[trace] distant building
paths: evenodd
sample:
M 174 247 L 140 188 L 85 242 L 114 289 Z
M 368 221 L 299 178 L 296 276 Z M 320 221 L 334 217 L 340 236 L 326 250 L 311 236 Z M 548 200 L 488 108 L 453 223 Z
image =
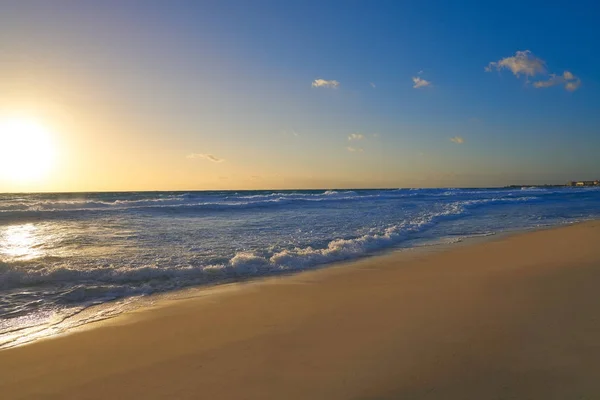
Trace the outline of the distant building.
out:
M 572 181 L 568 183 L 567 182 L 567 186 L 583 187 L 594 186 L 600 186 L 600 181 L 598 180 L 594 180 L 596 181 Z

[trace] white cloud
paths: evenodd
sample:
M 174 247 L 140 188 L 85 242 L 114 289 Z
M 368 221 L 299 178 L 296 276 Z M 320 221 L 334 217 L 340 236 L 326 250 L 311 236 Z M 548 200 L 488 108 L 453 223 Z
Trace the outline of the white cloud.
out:
M 340 83 L 338 81 L 334 80 L 315 79 L 312 83 L 312 87 L 319 87 L 334 88 L 334 89 L 339 87 Z
M 353 152 L 363 152 L 363 150 L 364 149 L 360 148 L 351 147 L 350 146 L 346 148 L 348 150 L 346 151 Z
M 528 78 L 540 75 L 548 75 L 545 61 L 533 55 L 530 50 L 516 52 L 515 56 L 504 58 L 496 62 L 491 62 L 485 67 L 485 71 L 489 72 L 493 70 L 509 69 L 516 76 L 524 75 Z M 581 84 L 581 80 L 569 71 L 564 71 L 563 75 L 549 74 L 549 79 L 543 80 L 539 80 L 532 83 L 535 88 L 545 88 L 563 84 L 566 90 L 571 91 L 577 90 Z M 526 83 L 530 83 L 529 78 Z
M 564 85 L 565 89 L 569 91 L 575 91 L 580 87 L 581 83 L 580 79 L 572 74 L 571 72 L 565 71 L 562 75 L 558 76 L 554 74 L 551 74 L 549 79 L 542 81 L 538 81 L 533 83 L 534 88 L 544 88 L 551 87 L 557 85 Z
M 464 139 L 464 138 L 457 136 L 450 138 L 450 142 L 451 141 L 457 144 L 463 144 L 465 140 Z
M 488 73 L 494 69 L 498 70 L 505 69 L 509 69 L 514 75 L 518 77 L 522 74 L 523 75 L 532 77 L 539 74 L 546 74 L 546 65 L 543 60 L 533 55 L 529 49 L 524 51 L 517 51 L 515 56 L 504 58 L 496 62 L 490 62 L 485 69 Z
M 373 88 L 376 88 L 376 85 L 372 82 L 370 82 L 370 86 Z
M 185 157 L 192 159 L 203 159 L 218 163 L 225 161 L 224 159 L 215 156 L 211 154 L 196 153 L 192 153 L 188 155 Z
M 364 135 L 358 133 L 354 133 L 350 135 L 349 134 L 348 139 L 349 141 L 360 140 L 364 139 Z
M 426 80 L 419 77 L 413 77 L 412 80 L 414 84 L 413 87 L 415 89 L 427 87 L 431 85 L 431 82 Z

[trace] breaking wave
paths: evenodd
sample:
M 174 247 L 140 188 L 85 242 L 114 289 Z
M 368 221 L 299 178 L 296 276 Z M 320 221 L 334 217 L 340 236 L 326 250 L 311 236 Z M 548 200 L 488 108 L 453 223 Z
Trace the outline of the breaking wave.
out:
M 42 285 L 51 283 L 74 284 L 81 282 L 93 282 L 107 284 L 136 284 L 153 283 L 146 288 L 151 291 L 157 290 L 161 281 L 170 289 L 177 286 L 211 282 L 217 279 L 243 277 L 262 275 L 289 270 L 301 270 L 332 262 L 351 259 L 398 244 L 410 238 L 410 235 L 423 230 L 442 219 L 462 216 L 470 209 L 493 203 L 530 202 L 535 201 L 537 197 L 521 197 L 508 199 L 497 198 L 463 201 L 446 204 L 439 212 L 426 213 L 416 218 L 391 225 L 380 231 L 355 237 L 333 239 L 324 247 L 298 247 L 276 251 L 263 251 L 259 254 L 245 251 L 236 253 L 227 263 L 200 266 L 184 265 L 177 266 L 156 264 L 136 267 L 114 265 L 90 266 L 84 269 L 76 266 L 49 263 L 42 259 L 30 264 L 22 263 L 0 263 L 0 289 L 5 290 L 15 288 Z
M 554 224 L 587 218 L 600 214 L 600 191 L 531 188 L 501 189 L 448 189 L 404 189 L 354 190 L 130 193 L 116 193 L 0 195 L 0 349 L 7 337 L 20 336 L 18 332 L 66 318 L 96 305 L 197 285 L 213 284 L 311 269 L 335 262 L 354 259 L 392 248 L 413 246 L 417 243 L 437 243 L 442 239 L 453 242 L 472 235 L 485 235 L 502 230 Z

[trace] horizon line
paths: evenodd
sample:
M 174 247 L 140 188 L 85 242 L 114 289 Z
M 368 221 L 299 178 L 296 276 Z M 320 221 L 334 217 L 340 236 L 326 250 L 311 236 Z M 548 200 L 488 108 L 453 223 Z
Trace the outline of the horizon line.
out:
M 305 188 L 292 188 L 288 189 L 280 188 L 248 189 L 204 189 L 148 190 L 102 190 L 80 191 L 32 191 L 0 192 L 0 195 L 21 194 L 65 194 L 88 193 L 92 194 L 101 193 L 148 193 L 171 192 L 236 192 L 245 191 L 249 192 L 254 191 L 322 191 L 333 190 L 337 191 L 360 190 L 408 190 L 431 189 L 492 189 L 522 187 L 542 187 L 546 186 L 557 187 L 570 187 L 564 183 L 562 184 L 517 184 L 490 186 L 454 186 L 408 187 L 382 187 L 354 188 L 350 187 L 346 188 L 327 187 Z M 568 181 L 572 183 L 577 181 Z

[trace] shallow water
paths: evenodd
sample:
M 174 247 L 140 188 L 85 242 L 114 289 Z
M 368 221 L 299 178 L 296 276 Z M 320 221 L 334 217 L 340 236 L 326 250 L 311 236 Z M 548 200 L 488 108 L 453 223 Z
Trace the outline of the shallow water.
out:
M 461 240 L 467 237 L 574 222 L 600 216 L 600 189 L 551 188 L 547 189 L 525 188 L 521 189 L 421 189 L 313 191 L 167 192 L 48 194 L 0 194 L 0 346 L 8 347 L 35 337 L 58 333 L 65 321 L 94 305 L 111 302 L 109 307 L 102 308 L 102 315 L 87 315 L 79 321 L 88 321 L 116 314 L 133 298 L 195 285 L 209 284 L 311 268 L 333 262 L 365 256 L 385 249 Z

